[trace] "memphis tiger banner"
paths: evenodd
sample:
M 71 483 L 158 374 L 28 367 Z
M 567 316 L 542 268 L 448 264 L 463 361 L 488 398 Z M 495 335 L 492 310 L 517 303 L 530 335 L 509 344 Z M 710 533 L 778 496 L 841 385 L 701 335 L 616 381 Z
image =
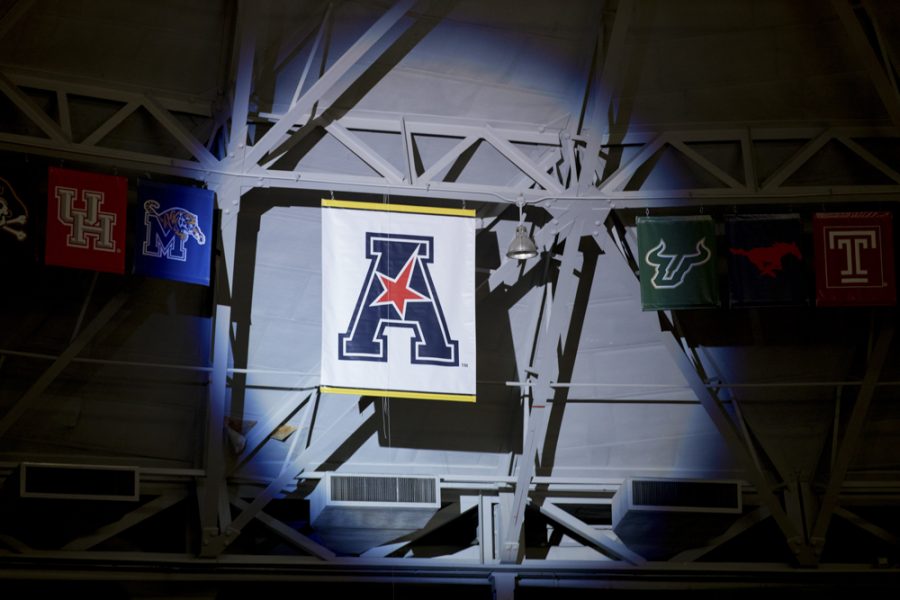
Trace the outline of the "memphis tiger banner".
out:
M 770 214 L 766 215 L 741 215 L 728 218 L 725 223 L 728 246 L 728 274 L 731 305 L 739 306 L 786 305 L 808 304 L 808 287 L 808 274 L 811 261 L 805 254 L 802 242 L 803 227 L 798 214 Z
M 123 177 L 49 167 L 48 178 L 48 205 L 45 248 L 45 264 L 124 274 L 125 258 L 127 179 Z
M 214 195 L 212 191 L 200 188 L 139 180 L 137 217 L 134 221 L 134 237 L 136 246 L 134 256 L 134 272 L 142 275 L 209 286 L 212 250 Z
M 814 215 L 813 223 L 816 269 L 816 306 L 879 306 L 896 304 L 896 295 L 892 231 L 892 215 L 888 212 L 844 212 L 840 213 L 818 213 Z
M 322 392 L 387 397 L 475 402 L 476 368 L 474 267 L 475 218 L 473 210 L 322 200 L 322 304 L 323 308 L 321 376 Z
M 689 217 L 640 217 L 636 219 L 638 240 L 639 268 L 642 308 L 646 310 L 661 310 L 717 306 L 719 302 L 717 275 L 715 224 L 710 216 L 693 216 Z

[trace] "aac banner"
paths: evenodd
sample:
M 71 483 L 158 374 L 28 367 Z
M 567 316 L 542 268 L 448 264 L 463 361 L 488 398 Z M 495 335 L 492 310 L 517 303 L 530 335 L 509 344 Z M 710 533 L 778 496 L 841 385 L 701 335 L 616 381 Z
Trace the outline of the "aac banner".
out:
M 808 303 L 806 258 L 802 250 L 802 225 L 799 215 L 793 214 L 778 215 L 752 215 L 732 217 L 726 220 L 726 234 L 728 242 L 728 267 L 730 290 L 730 300 L 732 304 L 750 306 L 803 304 Z
M 127 181 L 124 177 L 112 176 L 50 167 L 48 175 L 48 207 L 46 233 L 45 264 L 118 273 L 124 273 L 125 256 Z
M 716 274 L 716 242 L 714 221 L 708 216 L 687 217 L 640 217 L 636 218 L 639 255 L 639 266 L 642 306 L 644 310 L 658 310 L 717 306 L 719 302 L 718 286 Z
M 893 305 L 896 301 L 895 275 L 893 258 L 892 215 L 887 212 L 849 212 L 845 213 L 817 213 L 813 220 L 816 262 L 816 306 Z
M 324 392 L 475 402 L 475 372 L 474 211 L 332 200 L 323 200 L 322 276 L 323 312 L 321 380 Z
M 214 196 L 212 191 L 199 188 L 138 180 L 138 217 L 134 224 L 136 245 L 133 272 L 154 277 L 204 285 L 209 285 L 210 277 Z

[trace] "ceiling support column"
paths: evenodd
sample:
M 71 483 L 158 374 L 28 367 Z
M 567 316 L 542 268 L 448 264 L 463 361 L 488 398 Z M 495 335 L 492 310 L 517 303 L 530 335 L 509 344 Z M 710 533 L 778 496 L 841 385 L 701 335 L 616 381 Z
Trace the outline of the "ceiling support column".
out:
M 524 549 L 521 539 L 529 489 L 535 472 L 535 465 L 543 448 L 546 437 L 550 412 L 547 405 L 552 402 L 555 391 L 552 386 L 559 373 L 559 348 L 569 327 L 572 314 L 570 305 L 574 300 L 579 281 L 576 271 L 579 267 L 579 245 L 584 223 L 583 215 L 573 215 L 572 227 L 565 239 L 565 246 L 552 300 L 545 305 L 536 335 L 540 340 L 534 365 L 526 369 L 529 378 L 536 377 L 532 390 L 532 404 L 524 446 L 519 464 L 514 497 L 509 513 L 501 516 L 502 524 L 499 555 L 503 563 L 516 563 L 522 558 Z M 552 244 L 545 249 L 545 260 L 549 260 Z M 542 328 L 546 333 L 541 336 Z
M 778 499 L 766 473 L 757 467 L 734 422 L 720 401 L 716 393 L 708 387 L 701 366 L 689 357 L 669 325 L 669 331 L 661 331 L 662 341 L 684 377 L 722 437 L 743 467 L 747 478 L 754 486 L 763 504 L 769 511 L 784 535 L 792 551 L 801 565 L 810 565 L 815 563 L 812 551 L 803 536 L 789 517 Z M 660 312 L 661 320 L 666 321 L 664 314 Z
M 827 488 L 821 500 L 820 507 L 810 537 L 818 561 L 826 540 L 825 536 L 838 503 L 838 496 L 844 481 L 851 462 L 854 457 L 860 442 L 866 418 L 882 368 L 886 360 L 894 335 L 894 324 L 892 320 L 881 331 L 870 354 L 865 374 L 851 415 L 830 472 Z

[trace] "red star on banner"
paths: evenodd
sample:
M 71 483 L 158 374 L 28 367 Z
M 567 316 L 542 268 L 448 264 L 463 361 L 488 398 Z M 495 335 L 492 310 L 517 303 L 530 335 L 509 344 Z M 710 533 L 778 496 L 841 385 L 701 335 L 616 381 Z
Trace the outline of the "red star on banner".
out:
M 412 254 L 395 279 L 380 273 L 376 273 L 384 290 L 379 297 L 372 302 L 371 306 L 393 304 L 402 319 L 405 318 L 406 302 L 429 301 L 427 297 L 409 287 L 409 283 L 417 254 Z

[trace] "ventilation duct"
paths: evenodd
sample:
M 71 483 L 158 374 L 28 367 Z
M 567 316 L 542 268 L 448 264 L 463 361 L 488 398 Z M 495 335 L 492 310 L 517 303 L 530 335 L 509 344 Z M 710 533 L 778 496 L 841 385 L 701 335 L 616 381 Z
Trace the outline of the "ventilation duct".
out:
M 641 479 L 627 479 L 613 497 L 612 508 L 612 527 L 617 536 L 631 548 L 646 558 L 654 560 L 665 558 L 680 550 L 699 545 L 722 532 L 742 511 L 741 485 L 738 481 Z
M 440 507 L 439 481 L 434 477 L 414 477 L 355 475 L 327 473 L 309 497 L 311 524 L 326 545 L 337 553 L 348 554 L 357 554 L 422 528 Z
M 139 499 L 139 475 L 137 467 L 35 463 L 22 463 L 20 467 L 19 482 L 19 495 L 23 498 L 35 498 L 79 500 L 108 500 L 135 501 Z

